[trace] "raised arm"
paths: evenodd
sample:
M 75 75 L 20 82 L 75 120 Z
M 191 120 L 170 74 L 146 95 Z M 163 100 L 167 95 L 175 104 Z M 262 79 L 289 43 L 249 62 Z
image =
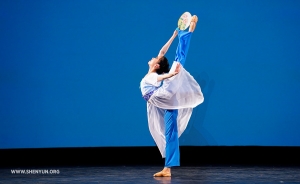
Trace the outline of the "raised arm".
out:
M 178 33 L 177 30 L 175 30 L 172 36 L 168 41 L 161 49 L 158 55 L 158 57 L 160 57 L 164 56 L 167 52 L 174 39 L 175 39 Z

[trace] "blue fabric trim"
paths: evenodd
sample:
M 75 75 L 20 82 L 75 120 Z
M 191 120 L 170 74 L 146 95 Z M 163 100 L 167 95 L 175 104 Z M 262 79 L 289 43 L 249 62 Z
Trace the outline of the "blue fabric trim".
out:
M 143 96 L 142 97 L 147 101 L 148 101 L 154 92 L 155 91 L 152 91 L 148 93 Z

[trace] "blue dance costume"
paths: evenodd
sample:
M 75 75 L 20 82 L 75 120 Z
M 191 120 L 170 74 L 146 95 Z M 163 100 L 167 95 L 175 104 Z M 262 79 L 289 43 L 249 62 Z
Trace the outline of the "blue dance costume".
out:
M 180 166 L 180 159 L 179 144 L 177 124 L 178 109 L 173 110 L 171 109 L 169 110 L 165 110 L 164 118 L 165 126 L 166 151 L 165 163 L 165 167 Z M 187 32 L 181 31 L 177 29 L 178 31 L 179 43 L 177 47 L 175 58 L 175 61 L 177 61 L 183 66 L 184 66 L 188 51 L 191 37 L 192 36 L 192 32 Z

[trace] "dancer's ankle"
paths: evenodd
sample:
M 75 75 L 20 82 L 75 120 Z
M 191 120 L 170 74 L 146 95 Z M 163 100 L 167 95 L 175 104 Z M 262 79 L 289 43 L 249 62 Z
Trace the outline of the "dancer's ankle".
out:
M 169 167 L 164 167 L 164 169 L 162 171 L 164 172 L 171 173 L 171 168 Z
M 195 15 L 191 17 L 193 18 L 192 19 L 189 27 L 189 32 L 194 32 L 194 31 L 196 27 L 196 25 L 198 21 L 198 17 Z

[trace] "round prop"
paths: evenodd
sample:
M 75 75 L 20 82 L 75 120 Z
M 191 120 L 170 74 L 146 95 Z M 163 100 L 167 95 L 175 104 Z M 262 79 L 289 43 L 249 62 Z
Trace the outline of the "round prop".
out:
M 178 21 L 178 27 L 180 30 L 184 30 L 188 28 L 191 22 L 191 18 L 192 18 L 191 14 L 188 12 L 184 12 L 186 13 L 183 13 L 180 17 Z

